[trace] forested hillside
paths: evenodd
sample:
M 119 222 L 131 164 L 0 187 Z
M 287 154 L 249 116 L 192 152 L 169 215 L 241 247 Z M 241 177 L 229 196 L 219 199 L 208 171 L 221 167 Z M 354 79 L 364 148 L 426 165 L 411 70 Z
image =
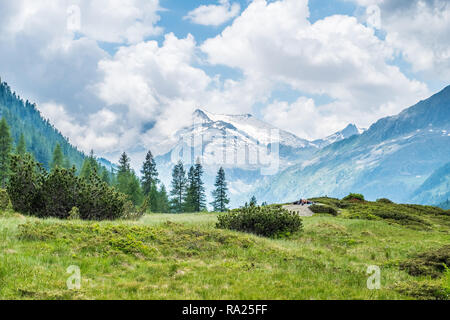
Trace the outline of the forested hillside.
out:
M 10 128 L 14 146 L 18 144 L 21 134 L 25 135 L 24 136 L 28 152 L 32 153 L 38 162 L 42 163 L 44 167 L 48 169 L 52 160 L 52 154 L 56 144 L 60 145 L 65 158 L 69 160 L 70 164 L 74 164 L 77 168 L 81 168 L 85 155 L 75 147 L 71 145 L 68 141 L 48 120 L 44 119 L 35 105 L 28 101 L 23 101 L 16 93 L 11 91 L 10 87 L 5 83 L 0 81 L 0 116 L 5 118 Z

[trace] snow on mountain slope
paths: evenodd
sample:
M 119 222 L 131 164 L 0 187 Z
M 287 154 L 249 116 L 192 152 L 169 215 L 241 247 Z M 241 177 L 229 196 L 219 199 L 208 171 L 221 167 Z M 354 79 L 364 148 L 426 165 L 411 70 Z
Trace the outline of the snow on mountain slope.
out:
M 415 199 L 413 194 L 435 171 L 446 164 L 450 158 L 450 86 L 437 94 L 406 109 L 397 115 L 380 119 L 361 135 L 355 135 L 320 149 L 311 159 L 288 168 L 268 181 L 256 191 L 256 196 L 269 202 L 285 202 L 302 197 L 308 197 L 324 195 L 340 197 L 352 192 L 363 193 L 367 198 L 372 200 L 383 197 L 387 197 L 395 201 L 408 202 L 419 201 L 423 204 L 434 204 L 438 199 L 434 199 L 429 195 L 445 194 L 446 181 L 430 189 L 419 198 L 417 193 Z
M 182 160 L 185 165 L 190 166 L 200 158 L 205 169 L 205 183 L 208 187 L 207 192 L 209 196 L 218 168 L 224 167 L 229 185 L 233 207 L 240 205 L 248 199 L 255 188 L 267 179 L 268 175 L 273 174 L 298 162 L 309 158 L 319 149 L 316 145 L 291 133 L 279 129 L 250 115 L 227 115 L 215 114 L 201 110 L 196 110 L 193 115 L 192 124 L 176 133 L 178 142 L 169 153 L 155 158 L 163 182 L 166 186 L 170 185 L 172 168 L 178 160 Z
M 212 122 L 218 123 L 220 122 L 232 125 L 237 131 L 242 132 L 263 144 L 267 144 L 271 143 L 271 136 L 270 134 L 271 130 L 279 130 L 280 134 L 280 144 L 296 148 L 303 148 L 312 146 L 310 141 L 298 137 L 293 134 L 277 128 L 256 118 L 249 114 L 241 115 L 231 115 L 215 114 L 201 110 L 196 110 L 195 114 L 198 118 L 208 122 L 208 120 Z
M 317 145 L 320 149 L 334 143 L 348 138 L 354 135 L 359 135 L 365 132 L 367 129 L 360 128 L 358 127 L 354 124 L 349 124 L 346 128 L 327 137 L 326 138 L 313 141 L 313 143 Z

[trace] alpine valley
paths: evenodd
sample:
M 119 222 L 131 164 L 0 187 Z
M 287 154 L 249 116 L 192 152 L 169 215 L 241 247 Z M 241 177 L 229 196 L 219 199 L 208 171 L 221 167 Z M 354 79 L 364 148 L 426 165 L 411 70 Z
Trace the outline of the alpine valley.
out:
M 437 94 L 406 109 L 397 115 L 381 119 L 366 130 L 350 124 L 343 130 L 321 140 L 307 141 L 279 128 L 279 172 L 274 175 L 265 175 L 261 173 L 261 168 L 250 163 L 224 162 L 231 192 L 232 208 L 241 205 L 253 195 L 258 199 L 270 203 L 282 203 L 319 195 L 342 197 L 351 192 L 363 193 L 369 200 L 386 197 L 398 202 L 427 204 L 444 206 L 448 201 L 450 193 L 450 85 Z M 241 150 L 253 150 L 258 155 L 270 152 L 271 143 L 269 134 L 274 127 L 249 115 L 219 115 L 200 110 L 196 110 L 193 116 L 193 125 L 177 132 L 178 144 L 167 154 L 157 157 L 157 163 L 164 183 L 168 185 L 173 164 L 173 154 L 186 147 L 186 141 L 198 141 L 199 145 L 190 144 L 191 152 L 188 162 L 194 162 L 198 156 L 205 162 L 206 185 L 212 185 L 218 164 L 209 165 L 207 160 L 223 154 L 236 155 Z M 224 137 L 233 137 L 233 143 L 224 143 Z
M 381 119 L 366 130 L 351 124 L 341 131 L 320 140 L 309 141 L 262 121 L 251 115 L 225 115 L 215 114 L 199 109 L 193 113 L 192 125 L 176 132 L 176 143 L 169 152 L 155 158 L 160 180 L 166 187 L 170 187 L 172 170 L 178 159 L 182 159 L 186 167 L 201 158 L 205 172 L 204 180 L 207 196 L 211 194 L 218 168 L 224 166 L 230 194 L 230 207 L 240 207 L 254 195 L 260 202 L 275 203 L 285 203 L 303 198 L 324 195 L 341 198 L 351 192 L 363 193 L 369 200 L 385 197 L 397 202 L 425 204 L 448 207 L 450 195 L 450 85 L 437 94 L 406 109 L 399 114 Z M 11 132 L 14 144 L 18 143 L 20 132 L 24 133 L 28 149 L 38 161 L 48 167 L 54 145 L 60 144 L 65 157 L 80 168 L 85 155 L 69 142 L 62 134 L 40 115 L 37 106 L 16 96 L 5 82 L 0 85 L 0 112 L 11 125 Z M 100 164 L 109 170 L 114 170 L 118 167 L 107 159 L 99 158 Z M 272 166 L 276 168 L 273 172 L 264 172 Z

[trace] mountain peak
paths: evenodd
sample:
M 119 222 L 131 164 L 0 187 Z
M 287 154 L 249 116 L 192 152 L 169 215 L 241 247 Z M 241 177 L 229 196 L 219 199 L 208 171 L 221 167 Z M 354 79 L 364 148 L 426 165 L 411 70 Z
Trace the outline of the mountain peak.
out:
M 349 124 L 346 128 L 339 132 L 345 137 L 343 138 L 347 138 L 353 135 L 360 134 L 361 134 L 366 130 L 362 128 L 360 128 L 354 124 Z
M 205 111 L 201 109 L 196 109 L 193 114 L 193 117 L 196 119 L 200 120 L 204 122 L 210 122 L 212 121 L 208 115 L 209 114 Z

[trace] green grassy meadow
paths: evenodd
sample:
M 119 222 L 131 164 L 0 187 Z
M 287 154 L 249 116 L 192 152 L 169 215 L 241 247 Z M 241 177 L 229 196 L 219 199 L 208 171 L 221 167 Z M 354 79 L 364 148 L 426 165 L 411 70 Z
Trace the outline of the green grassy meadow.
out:
M 136 221 L 92 222 L 79 221 L 41 220 L 10 212 L 0 213 L 0 299 L 302 299 L 448 299 L 450 287 L 450 272 L 438 277 L 425 275 L 413 276 L 399 267 L 404 261 L 415 257 L 419 253 L 438 249 L 450 243 L 449 215 L 424 219 L 428 225 L 422 228 L 394 223 L 390 220 L 351 218 L 354 210 L 342 209 L 340 216 L 318 215 L 303 218 L 304 230 L 288 239 L 272 239 L 215 228 L 218 214 L 209 213 L 189 214 L 149 214 Z M 370 264 L 381 268 L 381 289 L 367 290 L 367 269 Z M 69 290 L 65 282 L 72 275 L 67 272 L 67 267 L 79 266 L 81 273 L 81 289 Z

